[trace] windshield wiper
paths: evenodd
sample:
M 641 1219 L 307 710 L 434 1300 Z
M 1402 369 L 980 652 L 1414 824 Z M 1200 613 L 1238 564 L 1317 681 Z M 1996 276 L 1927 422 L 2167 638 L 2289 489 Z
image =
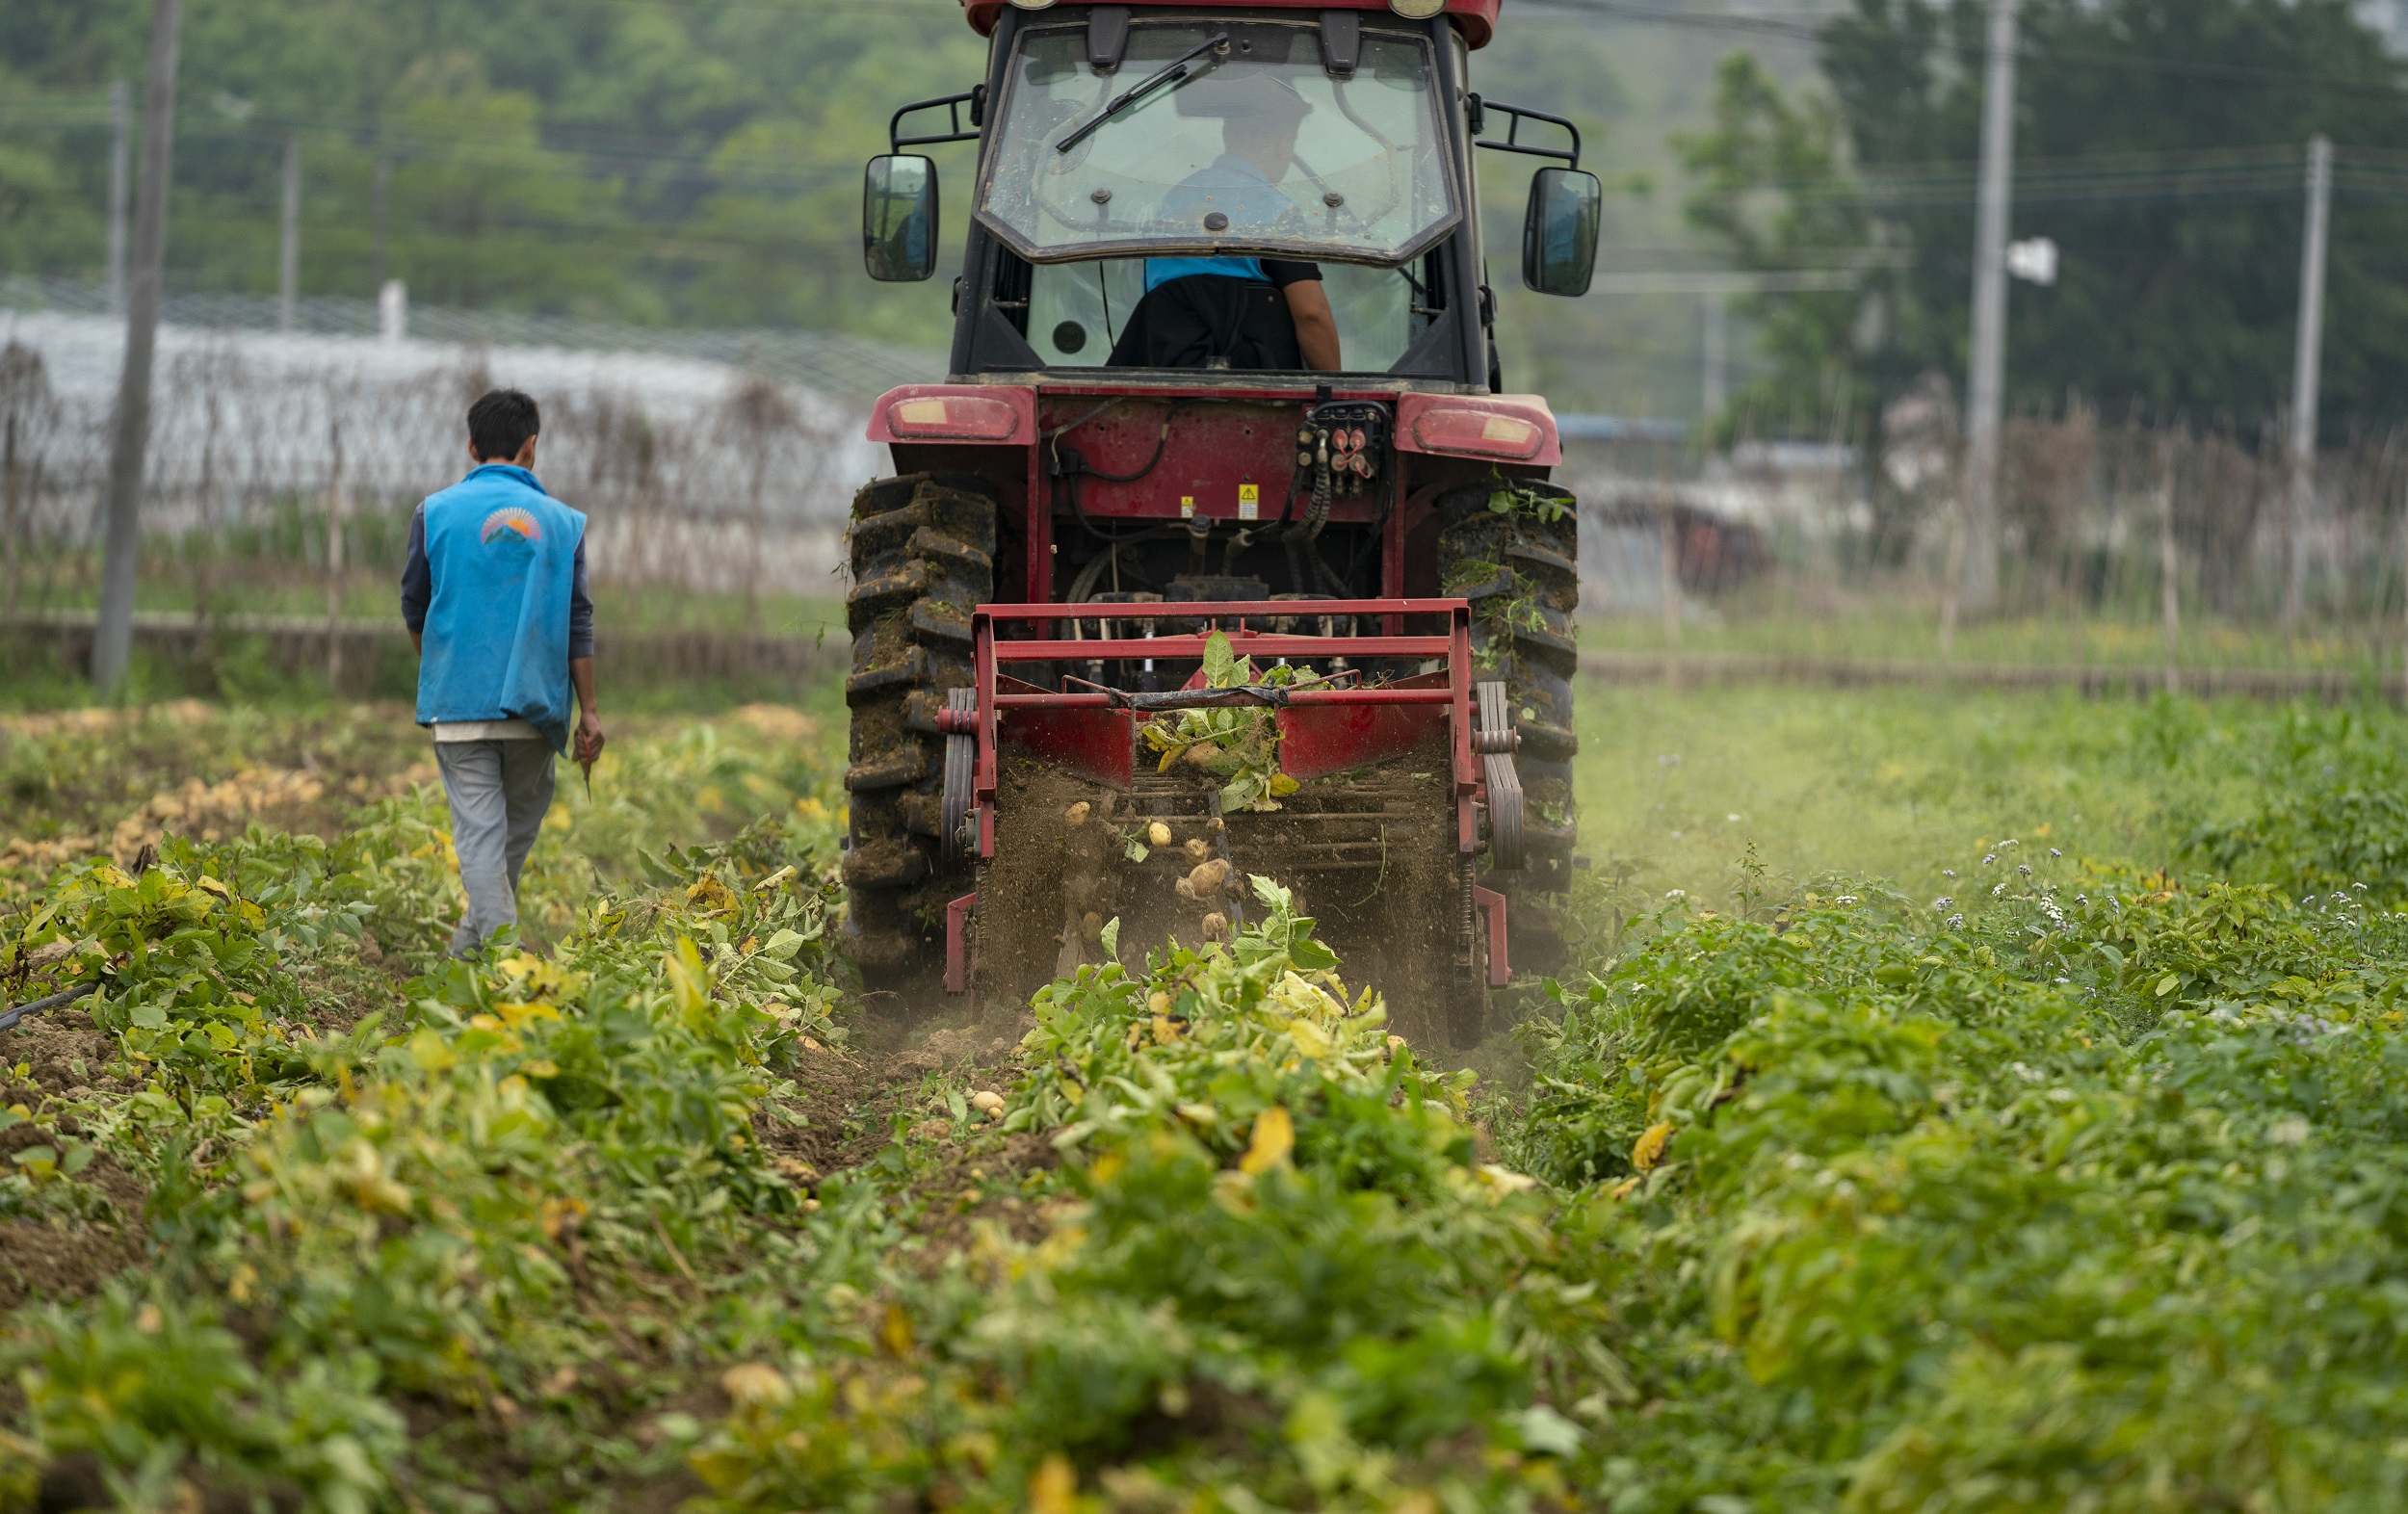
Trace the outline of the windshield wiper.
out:
M 1189 65 L 1205 52 L 1225 48 L 1230 39 L 1224 31 L 1211 37 L 1109 103 L 1100 114 L 1065 137 L 1056 146 L 1057 152 L 1067 153 L 1093 134 L 1123 110 L 1165 84 L 1185 80 L 1190 74 Z

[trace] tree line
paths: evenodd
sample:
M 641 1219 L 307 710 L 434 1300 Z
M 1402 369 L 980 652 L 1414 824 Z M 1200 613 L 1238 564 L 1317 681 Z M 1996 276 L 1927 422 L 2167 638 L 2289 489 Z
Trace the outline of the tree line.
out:
M 2017 165 L 2011 236 L 2050 236 L 2061 248 L 2055 285 L 2011 284 L 2007 355 L 2009 407 L 2051 415 L 2083 404 L 2254 433 L 2289 402 L 2299 287 L 2306 143 L 2319 133 L 2335 142 L 2337 162 L 2319 426 L 2327 443 L 2396 423 L 2408 412 L 2408 110 L 2399 63 L 2342 0 L 2029 0 L 2023 9 L 2015 116 Z M 1961 386 L 1969 343 L 1974 196 L 1986 7 L 1982 0 L 1859 0 L 1820 31 L 1819 86 L 1786 91 L 1747 54 L 1724 60 L 1710 129 L 1682 140 L 1689 218 L 1745 266 L 1771 269 L 1844 261 L 1863 270 L 1856 289 L 1767 297 L 1755 302 L 1770 371 L 1733 404 L 1728 426 L 1879 443 L 1883 408 L 1935 373 Z

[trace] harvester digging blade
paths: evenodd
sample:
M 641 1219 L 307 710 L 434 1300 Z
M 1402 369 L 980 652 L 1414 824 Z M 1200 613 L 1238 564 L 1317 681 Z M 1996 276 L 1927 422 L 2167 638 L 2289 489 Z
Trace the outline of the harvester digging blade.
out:
M 1019 1009 L 1045 982 L 1112 961 L 1137 971 L 1150 955 L 1230 940 L 1278 896 L 1339 955 L 1347 984 L 1378 990 L 1400 1033 L 1427 1046 L 1475 1043 L 1484 1031 L 1487 994 L 1505 977 L 1505 901 L 1477 883 L 1481 854 L 1511 867 L 1524 828 L 1510 690 L 1496 681 L 1476 690 L 1464 600 L 1316 601 L 1315 615 L 1348 631 L 1296 632 L 1295 605 L 1271 601 L 1114 603 L 1112 619 L 1145 626 L 1147 634 L 1057 639 L 1060 606 L 981 606 L 973 615 L 980 708 L 939 712 L 938 730 L 968 731 L 975 747 L 968 824 L 955 822 L 950 754 L 946 823 L 979 858 L 973 969 L 950 974 L 990 1007 Z M 1137 691 L 1060 672 L 1065 662 L 1186 678 L 1183 688 Z M 949 917 L 949 954 L 963 960 L 964 895 Z

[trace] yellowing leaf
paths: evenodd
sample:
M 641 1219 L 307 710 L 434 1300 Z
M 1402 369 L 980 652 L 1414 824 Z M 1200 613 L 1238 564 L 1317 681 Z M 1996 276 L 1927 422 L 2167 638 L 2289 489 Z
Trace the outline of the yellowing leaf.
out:
M 1643 1173 L 1651 1170 L 1660 1163 L 1675 1129 L 1670 1121 L 1661 1121 L 1645 1130 L 1635 1144 L 1632 1153 L 1632 1163 Z
M 1321 1028 L 1309 1020 L 1300 1017 L 1289 1022 L 1288 1032 L 1301 1054 L 1317 1061 L 1324 1059 L 1333 1049 L 1334 1043 Z
M 913 1346 L 913 1334 L 909 1318 L 900 1305 L 891 1302 L 886 1306 L 879 1327 L 879 1342 L 890 1354 L 899 1359 L 907 1357 Z
M 1030 1514 L 1075 1514 L 1077 1479 L 1075 1472 L 1067 1458 L 1059 1452 L 1049 1454 L 1030 1477 L 1027 1501 Z
M 412 1059 L 421 1071 L 432 1074 L 444 1072 L 458 1063 L 457 1054 L 432 1030 L 422 1029 L 411 1037 L 407 1049 Z
M 495 1013 L 512 1030 L 520 1029 L 530 1021 L 544 1019 L 561 1020 L 560 1011 L 550 1004 L 539 1000 L 524 1004 L 503 1002 L 494 1005 Z
M 745 1363 L 732 1368 L 722 1374 L 720 1385 L 727 1397 L 740 1407 L 775 1406 L 788 1401 L 793 1397 L 793 1388 L 784 1375 L 772 1367 L 757 1363 Z
M 1249 1147 L 1240 1161 L 1240 1170 L 1250 1176 L 1259 1176 L 1272 1167 L 1287 1162 L 1293 1151 L 1295 1140 L 1293 1118 L 1285 1107 L 1273 1106 L 1256 1118 Z

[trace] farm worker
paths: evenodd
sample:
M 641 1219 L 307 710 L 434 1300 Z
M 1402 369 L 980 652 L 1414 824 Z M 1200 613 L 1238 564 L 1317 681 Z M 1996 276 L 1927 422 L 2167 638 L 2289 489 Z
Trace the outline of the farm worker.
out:
M 472 955 L 500 927 L 517 923 L 516 880 L 553 797 L 556 754 L 570 751 L 570 687 L 583 713 L 574 731 L 574 756 L 589 766 L 605 745 L 594 687 L 592 609 L 588 590 L 584 515 L 548 496 L 533 472 L 540 418 L 535 400 L 516 390 L 494 390 L 474 402 L 467 413 L 469 472 L 460 483 L 426 498 L 412 516 L 402 584 L 402 613 L 421 659 L 416 720 L 430 727 L 452 815 L 454 844 L 469 906 L 449 943 L 453 956 Z
M 1340 337 L 1317 263 L 1269 258 L 1209 256 L 1146 259 L 1145 292 L 1109 359 L 1110 366 L 1337 371 L 1343 366 Z M 1312 108 L 1291 85 L 1268 70 L 1241 67 L 1230 80 L 1205 79 L 1177 92 L 1179 115 L 1221 117 L 1224 151 L 1167 194 L 1156 219 L 1233 235 L 1308 236 L 1293 199 L 1276 188 L 1296 158 L 1299 130 Z

